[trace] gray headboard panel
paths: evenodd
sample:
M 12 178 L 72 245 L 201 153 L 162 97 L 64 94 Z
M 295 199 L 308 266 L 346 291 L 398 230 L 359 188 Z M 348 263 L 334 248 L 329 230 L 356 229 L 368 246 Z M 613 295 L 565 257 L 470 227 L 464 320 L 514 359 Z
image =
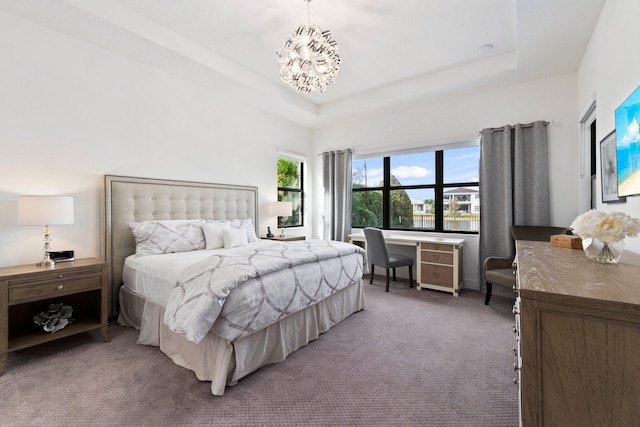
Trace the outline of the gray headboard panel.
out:
M 204 219 L 215 220 L 252 219 L 254 226 L 258 226 L 258 187 L 169 180 L 105 175 L 103 187 L 104 191 L 103 205 L 104 235 L 102 247 L 103 257 L 110 265 L 110 288 L 109 315 L 114 317 L 117 313 L 118 292 L 122 282 L 122 272 L 125 258 L 135 252 L 135 241 L 128 223 L 150 220 L 185 219 Z

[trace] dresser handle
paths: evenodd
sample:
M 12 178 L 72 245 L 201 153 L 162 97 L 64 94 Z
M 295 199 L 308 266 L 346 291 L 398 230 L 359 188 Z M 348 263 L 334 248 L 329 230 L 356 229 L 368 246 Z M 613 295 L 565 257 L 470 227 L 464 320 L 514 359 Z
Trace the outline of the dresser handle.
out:
M 57 278 L 63 278 L 63 275 L 61 274 L 57 276 L 59 277 Z
M 64 286 L 61 284 L 57 286 L 57 290 L 63 290 Z

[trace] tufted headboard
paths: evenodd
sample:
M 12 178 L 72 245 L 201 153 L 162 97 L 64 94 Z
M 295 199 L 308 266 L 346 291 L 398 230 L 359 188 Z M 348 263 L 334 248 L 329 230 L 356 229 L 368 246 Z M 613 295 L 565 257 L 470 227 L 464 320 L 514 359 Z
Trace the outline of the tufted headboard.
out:
M 104 228 L 102 248 L 103 257 L 110 265 L 109 284 L 110 288 L 109 301 L 109 316 L 117 315 L 118 292 L 122 282 L 122 274 L 125 258 L 135 252 L 135 241 L 128 223 L 151 220 L 186 219 L 230 220 L 237 219 L 251 219 L 256 228 L 258 217 L 258 187 L 170 180 L 104 175 L 103 220 Z

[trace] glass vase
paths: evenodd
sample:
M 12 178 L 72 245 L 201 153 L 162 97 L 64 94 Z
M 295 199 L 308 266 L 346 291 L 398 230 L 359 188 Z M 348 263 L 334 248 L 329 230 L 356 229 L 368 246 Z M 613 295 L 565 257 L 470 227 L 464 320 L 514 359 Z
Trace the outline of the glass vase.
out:
M 582 240 L 583 249 L 586 256 L 591 260 L 602 263 L 617 264 L 619 261 L 624 248 L 624 240 L 613 242 L 604 242 L 596 238 L 588 238 Z

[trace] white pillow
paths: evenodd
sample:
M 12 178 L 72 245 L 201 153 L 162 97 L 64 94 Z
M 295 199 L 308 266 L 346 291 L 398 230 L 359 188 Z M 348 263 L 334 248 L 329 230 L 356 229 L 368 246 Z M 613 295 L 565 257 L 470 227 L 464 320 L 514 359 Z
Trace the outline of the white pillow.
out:
M 214 222 L 207 222 L 202 225 L 206 243 L 206 249 L 208 250 L 220 248 L 224 248 L 223 230 L 230 230 L 230 225 L 228 221 L 218 221 Z
M 158 254 L 162 254 L 191 251 L 205 248 L 205 242 L 202 228 L 203 220 L 159 220 L 153 221 L 133 222 L 129 224 L 136 242 L 136 254 L 140 256 Z
M 242 220 L 234 220 L 230 222 L 231 228 L 237 228 L 245 230 L 247 235 L 247 239 L 248 243 L 257 242 L 259 240 L 255 232 L 255 228 L 253 224 L 251 219 L 244 219 Z
M 223 230 L 224 249 L 227 249 L 242 246 L 248 245 L 247 235 L 244 229 L 237 229 L 231 228 L 227 230 Z

